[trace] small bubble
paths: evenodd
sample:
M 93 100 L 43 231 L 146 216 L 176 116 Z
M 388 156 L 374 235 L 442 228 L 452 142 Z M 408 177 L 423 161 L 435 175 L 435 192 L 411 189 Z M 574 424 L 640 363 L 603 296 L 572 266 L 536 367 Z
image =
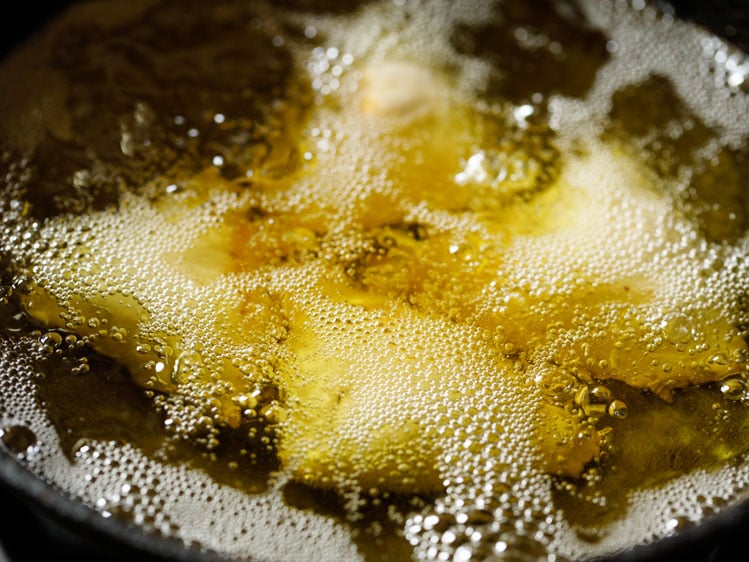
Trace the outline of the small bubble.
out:
M 9 450 L 19 456 L 24 457 L 34 450 L 37 444 L 37 436 L 29 427 L 21 425 L 11 425 L 0 430 L 0 440 Z
M 684 344 L 692 341 L 693 335 L 693 326 L 691 320 L 685 315 L 681 313 L 672 313 L 664 318 L 662 329 L 665 338 L 670 342 L 674 344 Z
M 678 516 L 672 518 L 667 521 L 666 526 L 667 530 L 672 532 L 676 531 L 680 531 L 692 525 L 692 521 L 688 517 L 682 516 Z
M 609 403 L 612 399 L 612 395 L 610 390 L 606 387 L 602 385 L 595 385 L 590 388 L 590 400 L 597 403 Z
M 624 419 L 628 416 L 629 412 L 628 407 L 626 403 L 620 400 L 613 400 L 608 407 L 608 414 L 619 419 Z
M 737 400 L 741 399 L 746 388 L 743 380 L 739 377 L 733 376 L 723 380 L 720 385 L 720 392 L 727 398 L 731 400 Z

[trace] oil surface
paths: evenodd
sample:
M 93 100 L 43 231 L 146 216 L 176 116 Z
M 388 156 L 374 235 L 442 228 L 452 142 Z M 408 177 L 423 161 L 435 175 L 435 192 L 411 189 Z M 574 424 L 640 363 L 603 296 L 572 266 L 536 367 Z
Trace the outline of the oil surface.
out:
M 3 66 L 0 117 L 3 180 L 0 298 L 0 437 L 4 446 L 41 476 L 101 511 L 234 559 L 309 560 L 573 560 L 605 555 L 672 534 L 743 498 L 747 482 L 747 221 L 747 177 L 746 58 L 713 36 L 638 2 L 539 2 L 373 2 L 315 3 L 83 2 Z

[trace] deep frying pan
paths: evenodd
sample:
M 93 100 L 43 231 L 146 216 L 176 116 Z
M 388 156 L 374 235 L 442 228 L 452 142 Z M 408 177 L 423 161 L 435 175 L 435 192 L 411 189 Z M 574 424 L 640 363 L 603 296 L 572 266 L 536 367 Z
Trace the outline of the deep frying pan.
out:
M 208 562 L 221 558 L 187 548 L 180 543 L 152 536 L 115 518 L 103 519 L 99 513 L 62 495 L 30 473 L 4 447 L 0 447 L 0 561 L 16 562 L 28 560 L 62 559 L 126 561 L 130 560 Z M 747 559 L 746 538 L 749 534 L 749 502 L 731 508 L 699 525 L 684 531 L 678 535 L 609 559 L 613 562 L 642 562 L 664 560 L 704 562 L 724 562 Z M 744 50 L 749 50 L 749 0 L 727 0 L 704 2 L 697 0 L 683 0 L 671 5 L 676 16 L 694 20 Z M 0 55 L 4 56 L 63 10 L 70 2 L 32 2 L 16 3 L 14 14 L 1 20 Z

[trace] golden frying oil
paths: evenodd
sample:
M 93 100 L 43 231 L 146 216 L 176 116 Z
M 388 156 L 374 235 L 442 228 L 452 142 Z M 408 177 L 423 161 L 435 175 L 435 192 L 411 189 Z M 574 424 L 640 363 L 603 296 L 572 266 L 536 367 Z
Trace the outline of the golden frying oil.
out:
M 5 64 L 0 77 L 2 159 L 0 316 L 2 320 L 0 434 L 4 446 L 41 475 L 102 512 L 233 558 L 382 560 L 586 559 L 669 535 L 743 497 L 749 477 L 744 456 L 749 448 L 745 284 L 747 271 L 746 122 L 735 118 L 746 99 L 743 55 L 698 29 L 640 4 L 583 2 L 575 9 L 540 0 L 528 3 L 412 2 L 281 3 L 83 2 Z

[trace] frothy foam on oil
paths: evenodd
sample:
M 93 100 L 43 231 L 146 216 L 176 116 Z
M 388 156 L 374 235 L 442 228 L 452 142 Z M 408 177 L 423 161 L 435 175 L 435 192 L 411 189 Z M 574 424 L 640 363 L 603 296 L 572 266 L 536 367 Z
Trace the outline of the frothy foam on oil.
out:
M 642 164 L 598 141 L 616 91 L 658 73 L 668 76 L 689 109 L 718 132 L 709 149 L 744 144 L 746 96 L 735 76 L 728 85 L 707 80 L 702 67 L 690 74 L 684 61 L 702 60 L 712 39 L 692 27 L 651 11 L 584 3 L 586 16 L 609 35 L 611 55 L 584 98 L 551 95 L 549 123 L 564 150 L 560 171 L 527 207 L 510 202 L 555 166 L 530 155 L 536 168 L 521 165 L 528 154 L 485 146 L 494 133 L 523 130 L 536 107 L 481 99 L 494 73 L 489 60 L 457 51 L 449 39 L 456 29 L 490 20 L 494 3 L 373 3 L 345 16 L 288 13 L 275 16 L 301 26 L 300 35 L 273 35 L 274 44 L 288 46 L 308 78 L 316 103 L 300 147 L 302 172 L 275 180 L 257 178 L 256 188 L 244 190 L 212 173 L 156 198 L 124 194 L 116 208 L 34 222 L 22 212 L 19 194 L 5 194 L 2 252 L 63 307 L 51 324 L 80 333 L 103 352 L 130 360 L 132 341 L 143 355 L 141 385 L 165 392 L 153 399 L 177 437 L 200 435 L 209 451 L 219 447 L 216 423 L 260 417 L 279 429 L 287 465 L 267 491 L 249 496 L 189 468 L 156 462 L 132 447 L 95 439 L 78 447 L 71 466 L 55 446 L 52 430 L 29 399 L 33 368 L 3 341 L 3 413 L 3 426 L 29 425 L 38 438 L 39 457 L 25 459 L 36 472 L 109 516 L 124 513 L 146 529 L 203 545 L 231 558 L 350 560 L 361 559 L 348 524 L 311 510 L 288 507 L 281 491 L 290 476 L 340 491 L 355 522 L 370 495 L 387 504 L 387 486 L 400 491 L 430 478 L 443 488 L 435 499 L 391 507 L 385 521 L 399 525 L 416 558 L 470 560 L 523 551 L 542 557 L 578 559 L 608 553 L 673 533 L 684 519 L 697 521 L 715 498 L 736 499 L 746 487 L 749 471 L 742 465 L 684 475 L 655 490 L 634 491 L 626 515 L 597 529 L 597 542 L 584 541 L 554 502 L 555 489 L 535 442 L 546 387 L 535 385 L 565 349 L 587 345 L 590 332 L 602 333 L 628 309 L 619 293 L 639 288 L 638 328 L 656 348 L 665 340 L 693 357 L 742 362 L 698 321 L 706 310 L 733 326 L 747 322 L 737 297 L 747 289 L 746 235 L 731 244 L 709 244 L 689 218 L 675 211 L 671 196 Z M 547 340 L 520 358 L 532 346 L 494 316 L 528 309 L 531 320 L 562 313 L 558 300 L 593 288 L 605 296 L 600 305 L 575 311 L 573 324 L 542 331 Z M 476 279 L 495 278 L 482 285 L 430 270 L 403 277 L 422 241 L 437 264 Z M 613 397 L 599 403 L 586 397 L 577 378 L 572 389 L 553 386 L 555 399 L 612 412 Z M 556 49 L 548 38 L 515 33 L 524 49 Z M 410 427 L 406 450 L 382 450 L 379 438 L 402 439 L 403 427 Z M 430 159 L 453 158 L 450 176 L 430 170 Z M 438 178 L 434 193 L 418 189 L 425 176 Z M 39 358 L 38 338 L 24 341 L 29 355 Z M 257 255 L 271 256 L 279 248 L 271 267 L 254 264 Z M 487 194 L 494 194 L 503 204 L 486 209 Z M 460 174 L 460 188 L 439 189 Z M 396 303 L 392 295 L 408 295 L 409 308 Z M 276 433 L 251 435 L 272 445 Z M 572 155 L 574 143 L 582 143 L 585 155 Z M 434 130 L 426 139 L 418 132 L 423 125 Z M 308 407 L 320 395 L 331 402 Z M 338 414 L 346 423 L 329 423 Z

